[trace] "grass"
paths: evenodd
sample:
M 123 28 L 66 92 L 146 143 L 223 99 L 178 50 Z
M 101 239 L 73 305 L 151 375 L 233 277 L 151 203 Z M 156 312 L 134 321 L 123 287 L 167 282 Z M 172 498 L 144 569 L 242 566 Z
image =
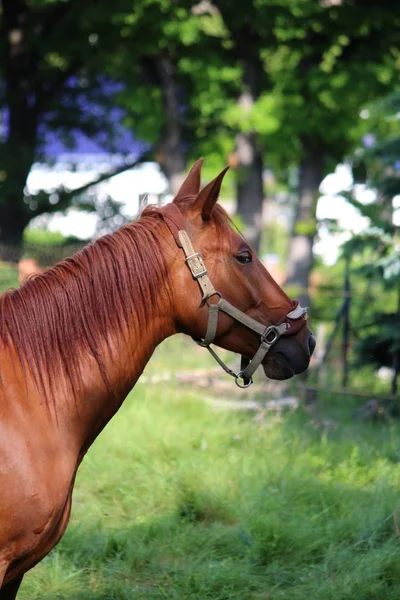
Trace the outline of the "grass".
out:
M 18 274 L 17 267 L 9 264 L 0 262 L 0 294 L 7 289 L 13 287 L 18 287 L 19 285 L 18 278 Z
M 354 423 L 350 417 L 352 406 L 344 406 L 341 398 L 320 405 L 318 418 L 301 410 L 282 418 L 270 417 L 260 423 L 250 414 L 216 411 L 201 401 L 202 392 L 180 388 L 173 383 L 150 386 L 138 383 L 125 404 L 90 450 L 80 470 L 75 489 L 71 523 L 63 540 L 52 553 L 25 577 L 19 599 L 126 600 L 237 600 L 397 600 L 400 596 L 400 533 L 397 521 L 400 480 L 400 438 L 398 424 L 367 425 Z M 184 367 L 203 360 L 204 354 L 178 337 L 161 346 L 148 370 L 169 368 L 178 355 Z M 315 426 L 322 419 L 341 419 L 338 429 Z

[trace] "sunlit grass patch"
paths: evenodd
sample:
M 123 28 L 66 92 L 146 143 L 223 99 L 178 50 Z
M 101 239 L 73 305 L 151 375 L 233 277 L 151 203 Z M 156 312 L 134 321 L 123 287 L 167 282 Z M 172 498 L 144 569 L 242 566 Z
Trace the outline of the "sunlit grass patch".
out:
M 19 286 L 18 275 L 18 271 L 17 267 L 18 266 L 0 262 L 0 294 L 6 290 L 10 288 L 15 288 Z

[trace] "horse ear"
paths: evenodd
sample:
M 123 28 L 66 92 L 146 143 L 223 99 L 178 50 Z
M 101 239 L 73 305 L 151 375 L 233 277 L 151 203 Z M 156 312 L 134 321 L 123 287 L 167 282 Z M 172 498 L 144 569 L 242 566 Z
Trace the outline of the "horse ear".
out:
M 203 158 L 200 158 L 192 167 L 173 201 L 173 202 L 177 203 L 184 198 L 190 196 L 195 196 L 199 193 L 201 182 L 201 170 L 203 162 Z
M 204 222 L 209 220 L 214 206 L 218 199 L 222 182 L 225 175 L 229 168 L 228 166 L 213 180 L 206 185 L 197 196 L 193 205 L 192 209 L 199 211 Z

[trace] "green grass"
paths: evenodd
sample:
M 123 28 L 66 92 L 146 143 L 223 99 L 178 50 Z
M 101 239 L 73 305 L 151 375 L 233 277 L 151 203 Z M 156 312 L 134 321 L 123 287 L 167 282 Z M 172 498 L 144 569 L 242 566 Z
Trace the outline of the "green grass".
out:
M 19 286 L 18 275 L 18 271 L 16 266 L 12 266 L 4 263 L 0 263 L 0 294 L 4 291 L 9 288 L 14 288 Z
M 61 543 L 45 560 L 26 576 L 18 598 L 34 600 L 67 599 L 80 600 L 131 599 L 146 600 L 251 600 L 397 600 L 400 596 L 400 541 L 397 523 L 400 481 L 400 436 L 397 424 L 374 425 L 356 424 L 350 418 L 352 406 L 344 406 L 342 398 L 320 407 L 317 417 L 301 410 L 282 418 L 268 417 L 261 423 L 250 414 L 216 411 L 201 401 L 202 392 L 180 388 L 173 383 L 151 386 L 140 383 L 86 456 L 77 478 L 71 523 Z M 179 355 L 184 366 L 204 361 L 196 347 L 178 338 L 161 347 L 153 359 L 150 371 L 168 370 Z M 315 428 L 313 421 L 340 417 L 341 425 L 335 429 Z

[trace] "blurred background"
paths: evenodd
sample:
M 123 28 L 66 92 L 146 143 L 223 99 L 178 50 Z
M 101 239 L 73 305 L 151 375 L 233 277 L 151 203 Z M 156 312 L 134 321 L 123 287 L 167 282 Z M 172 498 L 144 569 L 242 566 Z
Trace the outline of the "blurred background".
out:
M 71 254 L 88 241 L 135 218 L 144 202 L 163 204 L 172 199 L 193 161 L 204 156 L 204 184 L 228 163 L 231 167 L 222 195 L 222 202 L 277 280 L 292 295 L 310 307 L 318 339 L 312 382 L 350 386 L 367 365 L 361 379 L 368 388 L 396 394 L 400 363 L 400 267 L 398 229 L 400 222 L 400 159 L 399 14 L 391 1 L 339 0 L 252 0 L 241 7 L 229 1 L 127 0 L 88 2 L 81 0 L 1 0 L 0 125 L 0 284 L 3 289 Z
M 85 243 L 136 218 L 145 202 L 162 205 L 172 199 L 193 162 L 204 156 L 203 184 L 214 178 L 226 164 L 230 165 L 220 200 L 281 286 L 308 307 L 318 344 L 308 376 L 277 384 L 258 379 L 252 389 L 241 394 L 188 339 L 169 340 L 159 349 L 132 396 L 131 419 L 115 420 L 106 434 L 105 450 L 90 454 L 78 483 L 72 532 L 44 566 L 34 571 L 23 597 L 62 598 L 169 598 L 260 599 L 399 599 L 398 538 L 399 432 L 394 420 L 399 411 L 400 333 L 400 10 L 391 0 L 112 0 L 0 0 L 0 291 L 16 285 L 81 248 Z M 125 479 L 130 469 L 121 457 L 132 457 L 136 494 Z M 129 531 L 122 531 L 133 510 L 137 516 Z M 252 416 L 238 416 L 238 404 Z

